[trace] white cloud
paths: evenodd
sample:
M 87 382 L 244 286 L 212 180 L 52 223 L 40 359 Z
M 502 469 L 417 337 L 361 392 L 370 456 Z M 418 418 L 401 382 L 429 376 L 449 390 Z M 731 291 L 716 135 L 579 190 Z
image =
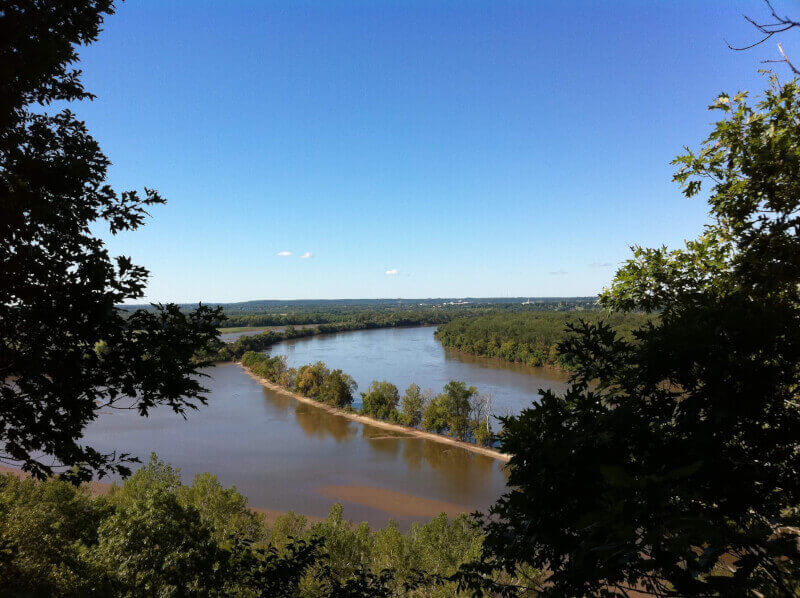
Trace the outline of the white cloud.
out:
M 292 252 L 288 251 L 282 251 L 277 254 L 277 255 L 281 257 L 287 257 L 292 255 Z
M 566 270 L 560 269 L 562 270 L 552 271 L 548 273 L 551 275 L 557 276 L 562 275 L 566 275 L 568 272 Z
M 589 267 L 594 268 L 601 268 L 608 267 L 612 266 L 612 263 L 608 262 L 594 262 L 589 264 Z
M 399 271 L 399 270 L 395 268 L 393 269 L 386 270 L 385 274 L 390 276 L 397 275 Z
M 313 253 L 307 251 L 300 256 L 301 259 L 306 259 L 311 258 L 313 257 Z

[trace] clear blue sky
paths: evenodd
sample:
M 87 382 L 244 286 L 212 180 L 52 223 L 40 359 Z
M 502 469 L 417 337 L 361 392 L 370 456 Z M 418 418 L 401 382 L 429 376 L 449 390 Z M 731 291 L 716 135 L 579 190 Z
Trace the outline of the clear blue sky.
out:
M 126 253 L 151 270 L 148 301 L 230 301 L 267 298 L 308 298 L 593 295 L 607 285 L 631 244 L 676 246 L 699 232 L 707 217 L 704 201 L 684 199 L 672 182 L 670 160 L 686 145 L 698 145 L 714 117 L 706 108 L 719 91 L 761 90 L 760 59 L 777 55 L 773 41 L 747 53 L 730 52 L 723 39 L 744 43 L 756 39 L 741 13 L 764 15 L 760 0 L 616 2 L 422 2 L 229 2 L 128 0 L 107 23 L 98 44 L 81 51 L 85 84 L 99 99 L 75 107 L 114 164 L 109 177 L 117 189 L 155 187 L 169 200 L 139 231 L 108 239 L 112 254 Z M 777 0 L 776 6 L 798 15 L 798 3 Z

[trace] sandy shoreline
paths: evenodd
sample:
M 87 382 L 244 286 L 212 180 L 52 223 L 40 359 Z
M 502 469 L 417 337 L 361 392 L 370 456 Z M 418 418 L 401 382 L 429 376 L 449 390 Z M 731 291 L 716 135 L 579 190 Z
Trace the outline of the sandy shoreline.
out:
M 236 362 L 239 367 L 252 378 L 271 391 L 279 393 L 301 402 L 360 423 L 400 433 L 409 436 L 417 437 L 432 441 L 458 447 L 476 453 L 491 457 L 506 462 L 510 461 L 510 456 L 497 450 L 462 441 L 445 436 L 397 424 L 392 423 L 351 412 L 319 402 L 290 391 L 276 384 L 255 375 L 240 363 Z
M 112 487 L 111 483 L 92 481 L 81 484 L 81 486 L 90 496 L 95 497 L 107 495 L 111 491 Z M 271 509 L 254 507 L 248 505 L 248 509 L 263 516 L 270 525 L 274 524 L 275 520 L 290 512 Z M 0 465 L 0 474 L 10 474 L 19 478 L 26 478 L 30 476 L 27 473 L 11 467 Z M 314 516 L 296 512 L 293 512 L 297 515 L 301 515 L 307 519 L 309 524 L 320 522 L 325 519 L 322 517 Z

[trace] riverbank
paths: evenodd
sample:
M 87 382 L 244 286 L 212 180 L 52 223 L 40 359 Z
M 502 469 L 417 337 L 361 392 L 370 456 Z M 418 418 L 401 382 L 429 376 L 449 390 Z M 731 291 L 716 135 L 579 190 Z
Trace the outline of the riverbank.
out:
M 414 437 L 421 438 L 439 443 L 458 447 L 471 452 L 484 455 L 505 462 L 510 461 L 510 455 L 497 450 L 434 433 L 421 430 L 399 424 L 392 423 L 352 412 L 319 402 L 313 399 L 293 392 L 264 378 L 257 376 L 237 361 L 238 366 L 252 378 L 271 391 L 290 397 L 298 401 L 356 422 Z

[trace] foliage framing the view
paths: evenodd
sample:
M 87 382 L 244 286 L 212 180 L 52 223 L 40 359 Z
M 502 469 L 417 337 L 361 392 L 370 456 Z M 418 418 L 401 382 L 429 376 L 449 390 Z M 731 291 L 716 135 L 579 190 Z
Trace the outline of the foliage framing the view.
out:
M 756 106 L 748 105 L 746 95 L 720 96 L 710 108 L 725 113 L 699 152 L 679 156 L 676 177 L 688 198 L 699 194 L 707 182 L 712 222 L 701 237 L 680 250 L 634 248 L 634 257 L 623 266 L 601 302 L 614 309 L 660 310 L 660 319 L 635 333 L 635 343 L 618 338 L 604 323 L 573 326 L 576 335 L 560 347 L 577 368 L 570 388 L 563 397 L 547 391 L 539 404 L 503 421 L 502 450 L 512 454 L 508 492 L 495 505 L 487 522 L 487 551 L 513 570 L 522 562 L 550 572 L 542 595 L 626 595 L 635 588 L 657 595 L 796 596 L 800 590 L 797 507 L 800 503 L 800 338 L 800 89 L 796 81 L 780 86 L 774 80 Z
M 155 406 L 166 405 L 180 414 L 202 402 L 203 389 L 195 375 L 200 364 L 191 360 L 197 350 L 214 343 L 220 311 L 201 307 L 187 315 L 171 304 L 125 315 L 114 305 L 142 297 L 148 272 L 124 256 L 111 260 L 102 240 L 92 234 L 92 228 L 105 224 L 112 234 L 139 228 L 150 206 L 165 203 L 155 190 L 116 192 L 105 182 L 109 162 L 85 127 L 67 108 L 51 115 L 45 111 L 51 103 L 93 99 L 81 83 L 75 46 L 95 42 L 104 15 L 113 13 L 113 2 L 48 2 L 30 1 L 2 2 L 0 22 L 0 254 L 0 460 L 18 465 L 40 478 L 67 467 L 66 476 L 87 480 L 93 473 L 127 472 L 125 455 L 104 454 L 78 443 L 85 426 L 96 418 L 101 408 L 120 406 L 136 409 L 144 416 Z
M 410 596 L 448 598 L 457 595 L 456 583 L 447 580 L 461 565 L 479 557 L 483 533 L 465 514 L 448 521 L 444 514 L 402 532 L 394 522 L 375 532 L 365 523 L 355 526 L 343 518 L 341 505 L 334 505 L 328 517 L 313 524 L 304 516 L 287 512 L 270 523 L 246 507 L 246 499 L 234 488 L 223 488 L 215 476 L 199 473 L 190 485 L 181 483 L 179 471 L 153 457 L 150 462 L 108 495 L 92 498 L 81 489 L 56 479 L 40 482 L 0 474 L 0 581 L 5 596 L 170 596 L 305 597 Z

